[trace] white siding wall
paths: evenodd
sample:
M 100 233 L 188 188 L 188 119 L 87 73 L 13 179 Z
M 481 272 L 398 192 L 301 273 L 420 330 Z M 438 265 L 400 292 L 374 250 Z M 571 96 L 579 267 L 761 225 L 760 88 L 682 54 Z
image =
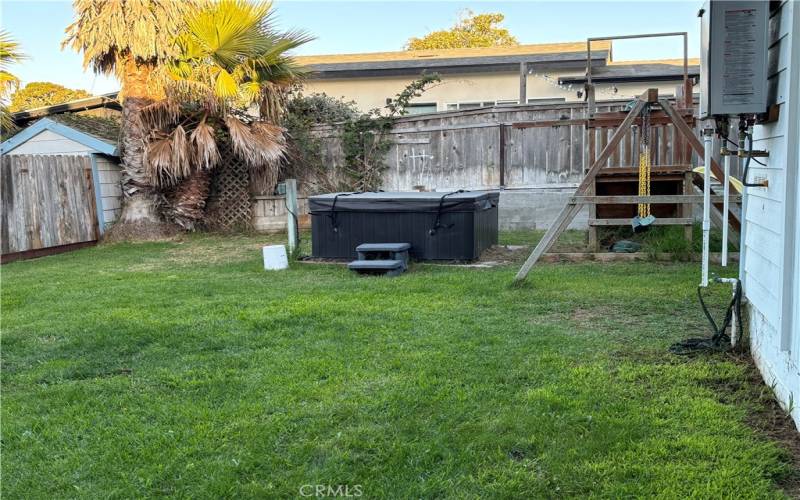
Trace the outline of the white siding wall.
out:
M 103 219 L 106 224 L 113 222 L 118 218 L 121 211 L 122 196 L 121 183 L 122 169 L 115 159 L 97 155 L 95 161 L 97 167 L 100 185 L 103 209 Z
M 22 144 L 12 150 L 7 154 L 11 155 L 32 154 L 44 155 L 53 154 L 87 154 L 93 152 L 93 149 L 63 136 L 55 132 L 48 130 L 44 130 L 26 141 Z
M 778 122 L 755 127 L 754 148 L 768 150 L 767 168 L 751 163 L 749 180 L 768 179 L 768 188 L 747 188 L 745 244 L 741 262 L 741 274 L 749 306 L 751 348 L 754 359 L 768 385 L 772 386 L 784 407 L 791 410 L 796 423 L 800 426 L 800 315 L 798 304 L 800 297 L 800 263 L 798 239 L 800 232 L 800 212 L 798 205 L 798 137 L 800 130 L 797 111 L 800 99 L 800 4 L 791 1 L 783 3 L 770 19 L 770 43 L 768 67 L 770 102 L 780 105 L 780 117 Z

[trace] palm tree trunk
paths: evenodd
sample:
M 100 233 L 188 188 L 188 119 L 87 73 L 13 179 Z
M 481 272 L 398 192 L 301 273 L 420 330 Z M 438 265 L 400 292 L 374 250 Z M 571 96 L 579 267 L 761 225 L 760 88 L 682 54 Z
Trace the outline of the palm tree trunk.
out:
M 184 180 L 171 192 L 167 194 L 167 216 L 170 220 L 186 230 L 195 230 L 202 222 L 205 215 L 205 207 L 210 192 L 211 174 L 208 170 L 198 169 Z
M 125 63 L 123 81 L 124 99 L 122 105 L 122 116 L 120 146 L 123 172 L 122 185 L 124 196 L 123 208 L 120 217 L 111 230 L 110 239 L 159 239 L 172 233 L 168 225 L 162 219 L 159 213 L 160 197 L 149 181 L 144 169 L 145 153 L 145 141 L 148 131 L 139 119 L 140 110 L 154 101 L 148 90 L 148 78 L 152 68 L 144 64 L 138 64 L 131 56 Z

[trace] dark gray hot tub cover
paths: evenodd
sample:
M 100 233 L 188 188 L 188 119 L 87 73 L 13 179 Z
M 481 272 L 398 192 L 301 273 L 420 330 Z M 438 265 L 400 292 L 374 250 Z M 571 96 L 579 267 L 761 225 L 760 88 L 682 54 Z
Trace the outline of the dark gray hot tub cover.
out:
M 467 212 L 487 210 L 497 206 L 500 193 L 491 191 L 464 191 L 462 192 L 376 192 L 354 193 L 333 193 L 313 196 L 309 198 L 309 207 L 311 214 L 319 215 L 328 214 L 333 210 L 337 212 L 353 211 L 402 212 L 447 212 L 462 211 Z

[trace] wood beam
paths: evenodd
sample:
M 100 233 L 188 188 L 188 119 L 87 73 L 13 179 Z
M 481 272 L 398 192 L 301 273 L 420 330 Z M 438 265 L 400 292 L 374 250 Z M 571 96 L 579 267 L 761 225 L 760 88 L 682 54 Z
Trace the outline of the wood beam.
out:
M 574 203 L 568 203 L 562 210 L 556 219 L 536 246 L 515 277 L 515 283 L 524 280 L 533 266 L 544 253 L 551 247 L 554 242 L 567 227 L 581 209 L 581 205 Z M 636 103 L 626 118 L 617 129 L 598 157 L 594 162 L 581 183 L 574 192 L 576 196 L 585 194 L 588 188 L 594 185 L 594 179 L 630 128 L 633 122 L 642 110 L 645 104 L 645 99 L 637 99 Z
M 659 102 L 664 110 L 670 117 L 675 127 L 684 137 L 692 148 L 700 158 L 704 158 L 704 148 L 703 144 L 695 135 L 691 128 L 678 115 L 667 99 L 660 99 Z M 724 173 L 716 161 L 712 157 L 711 166 L 711 170 L 717 179 L 724 180 Z M 740 227 L 740 221 L 738 216 L 733 210 L 729 210 L 729 218 L 731 223 L 738 231 Z M 735 193 L 736 189 L 733 183 L 729 181 L 731 191 Z
M 519 104 L 527 104 L 527 84 L 528 66 L 527 62 L 520 62 L 520 68 L 519 95 Z
M 652 195 L 648 196 L 626 195 L 594 196 L 573 196 L 569 199 L 569 203 L 582 204 L 637 204 L 641 203 L 660 204 L 693 203 L 702 203 L 703 199 L 703 195 L 682 195 Z M 730 195 L 729 203 L 741 203 L 741 195 Z M 724 199 L 722 195 L 711 196 L 712 203 L 722 203 Z
M 614 218 L 616 219 L 589 219 L 588 224 L 591 226 L 627 226 L 631 225 L 631 219 Z M 690 218 L 656 218 L 651 225 L 663 226 L 664 225 L 691 225 L 694 223 L 694 219 Z

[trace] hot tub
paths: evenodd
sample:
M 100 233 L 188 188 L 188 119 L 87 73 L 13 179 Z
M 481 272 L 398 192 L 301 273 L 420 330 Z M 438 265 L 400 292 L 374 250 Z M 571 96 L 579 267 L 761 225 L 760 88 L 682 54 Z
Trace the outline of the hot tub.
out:
M 355 247 L 363 243 L 411 243 L 411 257 L 420 260 L 473 260 L 479 258 L 482 251 L 498 242 L 498 209 L 499 193 L 486 191 L 458 191 L 454 192 L 392 192 L 336 193 L 313 196 L 308 199 L 312 223 L 312 256 L 320 258 L 356 258 Z

